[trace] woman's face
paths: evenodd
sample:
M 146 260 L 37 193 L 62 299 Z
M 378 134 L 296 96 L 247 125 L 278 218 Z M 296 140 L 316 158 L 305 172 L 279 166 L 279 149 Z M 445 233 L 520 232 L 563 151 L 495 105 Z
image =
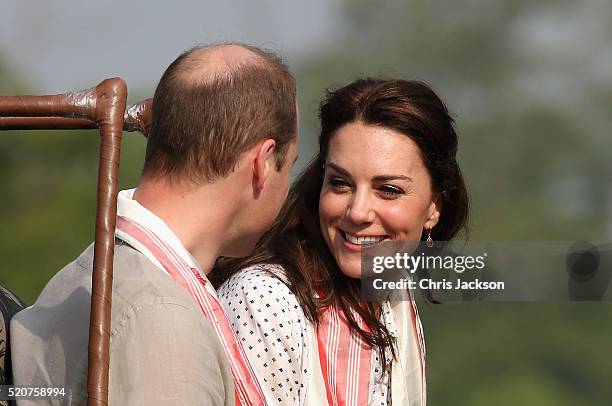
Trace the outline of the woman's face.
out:
M 422 230 L 434 227 L 439 219 L 440 211 L 434 200 L 430 177 L 420 156 L 420 149 L 408 136 L 385 128 L 354 122 L 341 127 L 331 138 L 325 165 L 325 174 L 319 202 L 320 227 L 323 236 L 343 273 L 350 277 L 361 278 L 361 251 L 383 241 L 420 241 Z

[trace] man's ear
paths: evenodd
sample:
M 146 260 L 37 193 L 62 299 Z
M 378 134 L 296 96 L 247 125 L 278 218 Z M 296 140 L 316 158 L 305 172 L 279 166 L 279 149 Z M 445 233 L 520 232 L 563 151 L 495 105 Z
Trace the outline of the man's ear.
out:
M 272 139 L 267 139 L 255 146 L 255 158 L 253 162 L 253 173 L 254 177 L 253 182 L 256 189 L 260 191 L 264 189 L 265 182 L 270 173 L 270 171 L 275 170 L 276 162 L 274 153 L 276 146 L 276 141 Z

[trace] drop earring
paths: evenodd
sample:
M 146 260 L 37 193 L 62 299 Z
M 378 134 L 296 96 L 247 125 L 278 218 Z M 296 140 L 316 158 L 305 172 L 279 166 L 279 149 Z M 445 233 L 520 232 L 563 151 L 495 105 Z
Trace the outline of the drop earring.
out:
M 431 236 L 431 229 L 432 231 L 431 227 L 428 231 L 428 236 L 426 241 L 427 247 L 432 248 L 434 244 L 433 240 Z

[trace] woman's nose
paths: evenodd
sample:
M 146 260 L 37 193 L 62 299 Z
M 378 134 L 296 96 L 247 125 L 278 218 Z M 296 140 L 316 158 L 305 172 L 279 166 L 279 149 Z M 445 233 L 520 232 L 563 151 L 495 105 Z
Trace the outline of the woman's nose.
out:
M 366 223 L 374 221 L 374 214 L 370 197 L 364 192 L 356 192 L 352 197 L 347 208 L 347 216 L 353 223 L 358 224 Z

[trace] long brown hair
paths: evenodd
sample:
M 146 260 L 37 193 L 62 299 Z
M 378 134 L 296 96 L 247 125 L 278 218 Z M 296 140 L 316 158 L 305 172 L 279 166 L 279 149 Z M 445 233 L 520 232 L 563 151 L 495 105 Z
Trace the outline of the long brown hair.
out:
M 380 320 L 380 303 L 364 302 L 360 297 L 360 281 L 342 274 L 321 233 L 319 223 L 319 196 L 324 178 L 324 167 L 330 140 L 338 129 L 349 123 L 357 121 L 390 129 L 406 135 L 419 146 L 422 158 L 432 180 L 433 190 L 442 206 L 439 222 L 432 231 L 432 238 L 439 241 L 448 241 L 465 225 L 468 213 L 468 196 L 462 175 L 455 159 L 457 151 L 457 136 L 450 116 L 444 104 L 431 88 L 422 82 L 399 80 L 361 79 L 327 94 L 320 107 L 321 131 L 319 141 L 319 152 L 291 187 L 287 199 L 274 225 L 260 240 L 251 256 L 243 259 L 221 258 L 210 276 L 216 284 L 220 284 L 242 269 L 256 264 L 279 264 L 285 269 L 289 287 L 296 296 L 307 318 L 317 326 L 319 319 L 319 310 L 334 303 L 342 310 L 353 331 L 357 332 L 370 346 L 389 347 L 395 355 L 392 335 Z M 362 318 L 367 328 L 360 328 L 355 316 L 355 312 Z M 382 351 L 383 365 L 387 366 L 389 362 Z

